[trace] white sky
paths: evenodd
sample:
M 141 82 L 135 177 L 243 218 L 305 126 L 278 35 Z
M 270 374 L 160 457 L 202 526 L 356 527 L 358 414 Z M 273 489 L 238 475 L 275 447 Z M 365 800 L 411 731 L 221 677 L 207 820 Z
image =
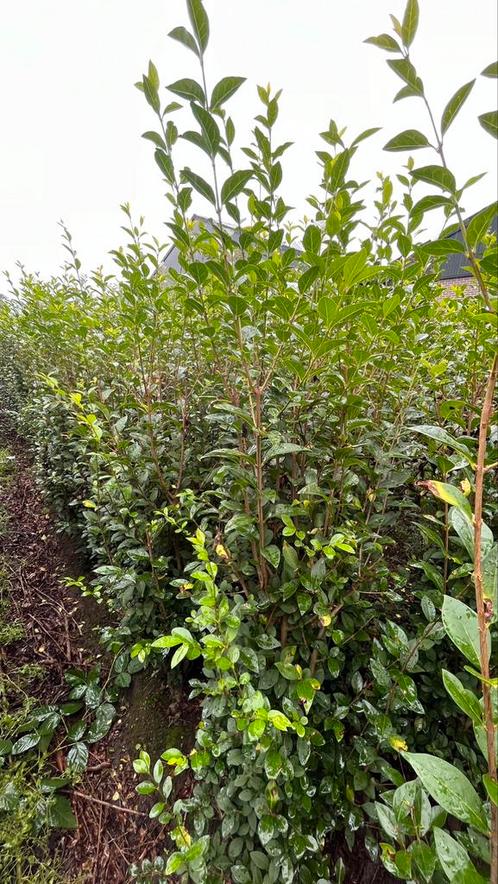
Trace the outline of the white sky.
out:
M 195 56 L 165 36 L 176 24 L 188 24 L 184 0 L 2 0 L 0 42 L 0 267 L 12 271 L 18 259 L 29 269 L 47 275 L 55 272 L 64 258 L 57 223 L 62 218 L 69 227 L 86 271 L 102 263 L 110 269 L 109 250 L 122 242 L 120 202 L 130 201 L 135 215 L 145 214 L 147 230 L 163 238 L 169 209 L 159 171 L 154 162 L 152 145 L 139 137 L 143 131 L 154 127 L 154 114 L 134 87 L 151 57 L 159 69 L 162 86 L 184 76 L 197 76 Z M 379 124 L 384 130 L 362 145 L 353 170 L 359 179 L 371 177 L 376 171 L 399 172 L 407 155 L 383 153 L 382 144 L 403 128 L 427 127 L 419 102 L 412 98 L 392 106 L 392 98 L 402 83 L 385 65 L 387 54 L 362 42 L 366 37 L 390 30 L 389 11 L 401 18 L 405 0 L 205 0 L 212 26 L 207 61 L 210 86 L 224 75 L 244 75 L 249 80 L 230 103 L 241 144 L 249 144 L 249 119 L 259 111 L 256 82 L 284 88 L 277 137 L 296 142 L 287 155 L 283 195 L 302 214 L 306 196 L 318 187 L 319 175 L 313 150 L 325 146 L 318 136 L 332 116 L 352 134 Z M 438 115 L 455 89 L 475 76 L 497 56 L 497 0 L 421 0 L 421 22 L 414 48 L 414 60 Z M 487 177 L 468 192 L 464 205 L 469 214 L 497 197 L 496 142 L 477 124 L 476 115 L 496 108 L 496 81 L 479 77 L 476 87 L 448 136 L 448 158 L 460 184 L 476 172 L 487 171 Z M 178 149 L 178 164 L 191 161 L 191 148 L 184 142 Z M 428 152 L 414 154 L 423 163 L 433 161 Z M 194 208 L 206 214 L 207 206 L 200 198 Z

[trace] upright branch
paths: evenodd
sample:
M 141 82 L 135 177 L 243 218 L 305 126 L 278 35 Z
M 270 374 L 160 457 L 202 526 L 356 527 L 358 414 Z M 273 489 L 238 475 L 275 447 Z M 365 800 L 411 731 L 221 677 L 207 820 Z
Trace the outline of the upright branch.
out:
M 486 735 L 489 777 L 496 782 L 497 774 L 495 727 L 493 720 L 493 708 L 489 680 L 490 676 L 488 650 L 488 623 L 493 613 L 492 600 L 486 597 L 482 569 L 482 528 L 485 462 L 488 432 L 493 411 L 493 402 L 498 372 L 498 354 L 495 354 L 487 384 L 480 422 L 478 454 L 475 477 L 474 538 L 475 561 L 474 576 L 477 614 L 479 627 L 481 672 L 483 676 L 482 687 Z M 498 881 L 498 807 L 491 802 L 491 881 Z

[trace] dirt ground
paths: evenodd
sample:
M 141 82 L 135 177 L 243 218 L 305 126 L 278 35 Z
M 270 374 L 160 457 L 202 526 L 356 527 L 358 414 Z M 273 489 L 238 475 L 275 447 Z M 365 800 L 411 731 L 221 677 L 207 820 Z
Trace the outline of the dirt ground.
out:
M 126 880 L 129 865 L 147 856 L 154 857 L 164 846 L 165 828 L 147 817 L 152 799 L 139 796 L 134 789 L 138 781 L 131 764 L 139 746 L 146 748 L 154 758 L 169 745 L 187 745 L 193 738 L 198 712 L 186 699 L 182 685 L 170 686 L 156 674 L 140 673 L 135 677 L 131 688 L 121 693 L 118 718 L 105 739 L 91 745 L 88 769 L 70 797 L 78 823 L 77 830 L 55 833 L 51 843 L 61 862 L 64 876 L 81 884 L 119 884 Z M 0 485 L 0 507 L 5 523 L 0 542 L 0 554 L 9 585 L 10 617 L 24 626 L 23 635 L 4 649 L 5 664 L 14 669 L 27 664 L 41 666 L 44 674 L 29 691 L 42 703 L 55 703 L 67 696 L 68 687 L 63 674 L 69 668 L 91 669 L 100 661 L 104 674 L 109 662 L 101 655 L 94 625 L 102 620 L 102 611 L 93 600 L 64 585 L 63 577 L 78 577 L 85 572 L 85 564 L 69 540 L 58 533 L 34 480 L 26 447 L 14 434 L 1 441 L 16 460 L 8 481 Z M 60 773 L 64 762 L 61 752 L 51 758 L 55 773 Z

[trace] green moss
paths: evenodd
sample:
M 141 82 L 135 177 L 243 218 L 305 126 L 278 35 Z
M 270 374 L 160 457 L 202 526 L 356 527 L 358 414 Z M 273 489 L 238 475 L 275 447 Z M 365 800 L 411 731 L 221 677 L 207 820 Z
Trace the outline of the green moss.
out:
M 0 623 L 0 645 L 5 646 L 20 640 L 25 636 L 25 630 L 23 625 L 19 621 L 15 621 L 12 623 Z
M 175 746 L 186 751 L 191 747 L 193 729 L 191 724 L 182 720 L 183 714 L 184 694 L 180 686 L 165 683 L 159 674 L 146 671 L 135 675 L 128 696 L 128 707 L 123 718 L 123 726 L 118 744 L 114 750 L 121 756 L 136 757 L 138 747 L 146 749 L 152 757 L 158 757 L 168 746 Z
M 0 450 L 0 479 L 11 475 L 13 471 L 14 463 L 14 459 L 7 448 L 2 447 Z

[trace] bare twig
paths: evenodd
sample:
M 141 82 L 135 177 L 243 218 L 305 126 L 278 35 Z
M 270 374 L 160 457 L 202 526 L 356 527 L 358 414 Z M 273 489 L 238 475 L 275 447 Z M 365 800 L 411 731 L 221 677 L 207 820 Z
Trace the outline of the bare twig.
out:
M 148 818 L 148 815 L 130 808 L 118 805 L 81 792 L 76 790 L 62 790 L 68 792 L 68 793 L 88 801 L 93 802 L 111 808 L 116 811 L 131 814 L 137 816 Z

